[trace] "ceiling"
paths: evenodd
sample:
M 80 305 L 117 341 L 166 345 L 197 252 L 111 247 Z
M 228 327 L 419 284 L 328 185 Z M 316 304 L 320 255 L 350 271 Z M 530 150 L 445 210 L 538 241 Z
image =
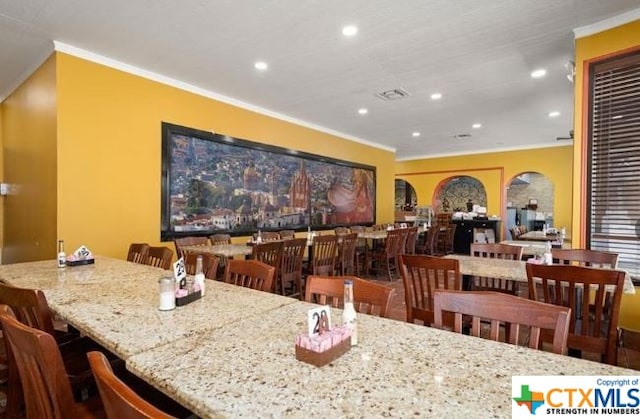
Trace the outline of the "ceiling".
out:
M 621 15 L 639 19 L 640 0 L 329 0 L 320 1 L 308 0 L 107 0 L 0 0 L 0 101 L 5 97 L 52 52 L 55 40 L 60 50 L 126 64 L 157 79 L 178 81 L 192 90 L 349 138 L 396 151 L 398 159 L 558 145 L 557 136 L 567 136 L 573 125 L 573 84 L 567 80 L 565 64 L 574 58 L 573 30 Z M 375 93 L 399 88 L 410 94 L 405 98 L 383 102 Z M 349 39 L 341 34 L 344 24 L 358 25 L 358 33 Z M 538 67 L 547 69 L 546 77 L 534 80 L 529 74 Z M 254 63 L 260 59 L 269 64 L 266 71 L 255 70 Z M 429 98 L 435 92 L 443 94 L 439 101 Z M 555 110 L 561 114 L 553 119 L 547 114 Z M 369 109 L 366 115 L 358 114 L 360 108 Z M 482 128 L 472 129 L 473 123 L 482 123 Z M 472 134 L 465 139 L 455 137 L 461 134 Z M 195 127 L 215 131 L 217 127 Z

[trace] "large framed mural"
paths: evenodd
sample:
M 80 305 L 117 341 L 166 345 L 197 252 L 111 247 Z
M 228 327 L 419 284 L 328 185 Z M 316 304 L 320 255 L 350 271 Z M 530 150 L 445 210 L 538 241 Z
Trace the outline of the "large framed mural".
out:
M 250 235 L 258 230 L 273 231 L 284 230 L 329 229 L 339 226 L 374 224 L 375 218 L 376 167 L 315 155 L 162 122 L 162 179 L 161 240 L 167 241 L 177 237 L 223 233 L 234 235 Z

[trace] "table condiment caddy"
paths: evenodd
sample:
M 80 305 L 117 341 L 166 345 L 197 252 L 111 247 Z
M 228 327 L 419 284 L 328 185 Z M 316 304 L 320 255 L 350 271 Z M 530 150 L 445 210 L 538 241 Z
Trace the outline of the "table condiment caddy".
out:
M 351 349 L 352 343 L 352 329 L 347 326 L 339 326 L 331 327 L 329 307 L 325 306 L 309 310 L 309 332 L 300 334 L 296 337 L 295 346 L 295 354 L 297 360 L 313 365 L 317 367 L 321 367 L 337 359 Z

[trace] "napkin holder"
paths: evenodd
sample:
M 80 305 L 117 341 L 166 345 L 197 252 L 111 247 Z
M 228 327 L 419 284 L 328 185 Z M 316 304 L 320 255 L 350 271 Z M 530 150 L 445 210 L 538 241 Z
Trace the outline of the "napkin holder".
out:
M 347 352 L 348 352 L 351 347 L 351 336 L 349 338 L 323 352 L 315 352 L 311 350 L 303 348 L 297 345 L 295 346 L 296 359 L 303 362 L 313 365 L 317 367 L 321 367 L 329 363 L 334 361 Z
M 176 297 L 175 301 L 175 305 L 178 306 L 183 306 L 191 303 L 201 298 L 202 297 L 201 292 L 200 290 L 193 292 L 181 297 Z
M 91 258 L 81 259 L 67 259 L 66 262 L 66 266 L 72 267 L 76 266 L 80 266 L 94 264 L 95 260 L 92 256 Z
M 334 361 L 351 349 L 351 331 L 343 327 L 339 326 L 330 330 L 324 331 L 320 334 L 315 336 L 301 335 L 296 339 L 295 352 L 297 360 L 319 367 L 323 366 Z

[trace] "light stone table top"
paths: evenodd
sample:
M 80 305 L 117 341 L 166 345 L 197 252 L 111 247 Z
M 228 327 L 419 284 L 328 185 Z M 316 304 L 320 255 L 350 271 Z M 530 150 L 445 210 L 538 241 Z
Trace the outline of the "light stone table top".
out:
M 295 335 L 305 329 L 306 313 L 312 304 L 298 302 L 272 310 L 259 318 L 244 319 L 228 327 L 215 329 L 131 357 L 127 362 L 127 368 L 204 418 L 217 417 L 443 417 L 456 418 L 489 417 L 511 417 L 511 376 L 518 375 L 638 375 L 636 371 L 487 340 L 402 322 L 359 314 L 359 345 L 332 363 L 319 368 L 296 360 L 294 346 Z M 332 319 L 340 320 L 341 311 L 332 308 Z
M 183 251 L 189 252 L 190 251 L 211 253 L 217 256 L 225 257 L 230 258 L 241 256 L 248 256 L 252 254 L 252 247 L 248 246 L 245 244 L 222 244 L 220 245 L 209 245 L 187 246 L 182 247 Z
M 57 315 L 123 359 L 152 348 L 202 333 L 208 330 L 229 325 L 241 318 L 256 316 L 278 307 L 296 302 L 297 300 L 215 281 L 207 280 L 205 298 L 167 312 L 158 310 L 158 280 L 161 276 L 172 275 L 169 271 L 115 259 L 97 257 L 94 265 L 57 269 L 55 260 L 0 266 L 0 278 L 13 286 L 42 289 L 51 308 Z
M 476 257 L 465 255 L 452 254 L 444 256 L 444 258 L 459 260 L 460 272 L 463 275 L 471 275 L 509 280 L 527 283 L 528 281 L 526 271 L 526 261 L 521 261 Z M 635 288 L 629 275 L 625 274 L 623 293 L 628 294 L 635 294 Z
M 523 256 L 530 256 L 532 257 L 545 252 L 546 248 L 546 244 L 542 242 L 530 241 L 522 240 L 505 240 L 500 242 L 502 244 L 506 244 L 514 246 L 518 246 L 523 248 Z M 563 249 L 570 249 L 571 245 L 568 243 L 563 243 L 562 246 Z

